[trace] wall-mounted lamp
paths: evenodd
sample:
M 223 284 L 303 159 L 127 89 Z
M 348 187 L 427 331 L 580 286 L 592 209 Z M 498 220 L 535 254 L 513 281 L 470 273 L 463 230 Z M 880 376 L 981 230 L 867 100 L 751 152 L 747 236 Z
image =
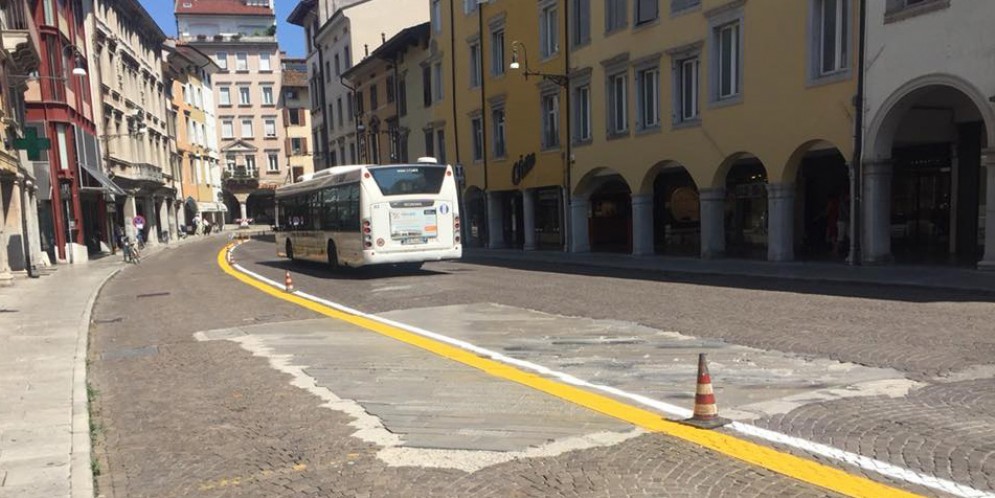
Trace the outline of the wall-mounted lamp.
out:
M 546 73 L 538 71 L 533 71 L 529 68 L 527 54 L 527 48 L 523 43 L 516 40 L 512 42 L 512 60 L 508 67 L 512 70 L 518 70 L 523 67 L 519 60 L 519 48 L 522 52 L 522 58 L 524 62 L 524 67 L 523 76 L 527 79 L 531 76 L 538 76 L 547 81 L 550 81 L 562 87 L 567 87 L 569 84 L 569 76 L 565 74 Z

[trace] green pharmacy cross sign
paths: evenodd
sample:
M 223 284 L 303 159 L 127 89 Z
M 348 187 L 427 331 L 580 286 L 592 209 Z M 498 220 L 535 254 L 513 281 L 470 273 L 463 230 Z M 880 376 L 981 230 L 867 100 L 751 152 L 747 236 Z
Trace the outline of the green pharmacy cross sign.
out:
M 37 129 L 33 128 L 28 128 L 24 130 L 25 138 L 15 139 L 13 143 L 16 150 L 27 150 L 28 160 L 33 161 L 41 161 L 41 151 L 51 149 L 51 140 L 47 138 L 39 138 Z

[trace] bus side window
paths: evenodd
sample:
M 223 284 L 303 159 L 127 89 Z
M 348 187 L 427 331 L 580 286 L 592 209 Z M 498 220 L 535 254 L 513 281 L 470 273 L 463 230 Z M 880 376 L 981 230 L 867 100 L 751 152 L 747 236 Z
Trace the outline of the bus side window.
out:
M 323 208 L 324 223 L 327 230 L 337 231 L 339 227 L 337 209 L 338 190 L 337 187 L 332 187 L 324 190 L 324 210 Z

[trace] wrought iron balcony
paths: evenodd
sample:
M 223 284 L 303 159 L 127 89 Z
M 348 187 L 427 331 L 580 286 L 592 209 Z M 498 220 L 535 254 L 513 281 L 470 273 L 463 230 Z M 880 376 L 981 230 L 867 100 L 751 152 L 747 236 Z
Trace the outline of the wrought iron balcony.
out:
M 258 180 L 259 176 L 259 172 L 258 169 L 248 169 L 244 166 L 238 166 L 231 170 L 225 170 L 222 175 L 222 179 L 226 181 L 245 181 Z

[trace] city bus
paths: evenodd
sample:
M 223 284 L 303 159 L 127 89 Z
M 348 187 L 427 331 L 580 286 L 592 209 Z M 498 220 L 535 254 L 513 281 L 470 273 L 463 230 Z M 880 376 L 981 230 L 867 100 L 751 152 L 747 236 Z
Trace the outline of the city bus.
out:
M 456 182 L 452 166 L 439 164 L 432 158 L 420 158 L 416 164 L 366 165 L 338 166 L 301 177 L 302 181 L 275 189 L 278 218 L 276 233 L 277 255 L 293 260 L 305 260 L 326 263 L 332 267 L 361 267 L 369 265 L 394 265 L 410 270 L 420 268 L 423 262 L 459 259 L 462 255 L 460 235 L 460 214 Z

